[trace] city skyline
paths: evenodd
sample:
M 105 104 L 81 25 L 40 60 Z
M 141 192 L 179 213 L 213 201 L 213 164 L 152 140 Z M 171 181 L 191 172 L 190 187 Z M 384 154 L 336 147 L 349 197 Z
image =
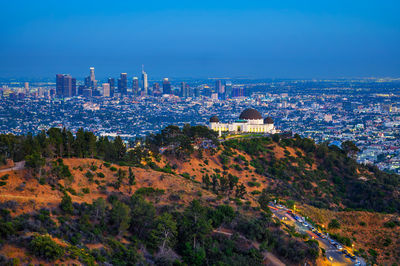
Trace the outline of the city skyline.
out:
M 23 1 L 17 4 L 12 2 L 2 3 L 3 15 L 0 20 L 3 26 L 0 30 L 2 41 L 0 45 L 0 58 L 3 63 L 0 67 L 0 77 L 51 77 L 55 73 L 67 72 L 76 77 L 89 65 L 97 66 L 99 77 L 114 76 L 122 72 L 135 72 L 139 77 L 140 71 L 136 66 L 144 64 L 153 77 L 181 77 L 204 78 L 208 77 L 289 78 L 342 78 L 375 77 L 399 77 L 400 55 L 398 48 L 400 44 L 400 19 L 395 12 L 400 4 L 395 1 L 353 1 L 349 3 L 342 1 L 308 1 L 306 5 L 303 1 L 272 2 L 268 1 L 242 2 L 220 1 L 216 2 L 188 3 L 181 1 L 153 1 L 151 5 L 135 1 L 126 4 L 118 3 L 111 5 L 104 1 L 84 2 L 70 1 L 67 5 L 50 1 L 31 2 Z

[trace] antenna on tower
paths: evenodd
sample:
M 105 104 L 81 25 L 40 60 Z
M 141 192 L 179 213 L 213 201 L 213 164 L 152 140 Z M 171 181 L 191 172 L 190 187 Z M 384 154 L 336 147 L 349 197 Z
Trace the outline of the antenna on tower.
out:
M 142 74 L 144 71 L 144 64 L 142 64 Z

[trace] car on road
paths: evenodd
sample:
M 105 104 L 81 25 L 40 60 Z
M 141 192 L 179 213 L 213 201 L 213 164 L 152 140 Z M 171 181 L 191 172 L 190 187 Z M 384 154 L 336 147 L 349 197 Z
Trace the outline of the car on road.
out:
M 343 254 L 348 255 L 350 253 L 345 249 L 343 249 L 342 252 Z
M 352 254 L 349 254 L 350 259 L 352 260 L 356 260 L 356 256 Z
M 338 250 L 342 250 L 343 248 L 340 244 L 336 244 L 335 246 Z
M 304 222 L 303 225 L 307 227 L 309 227 L 309 224 L 306 222 Z
M 361 265 L 360 261 L 357 260 L 354 265 L 356 266 L 360 266 Z

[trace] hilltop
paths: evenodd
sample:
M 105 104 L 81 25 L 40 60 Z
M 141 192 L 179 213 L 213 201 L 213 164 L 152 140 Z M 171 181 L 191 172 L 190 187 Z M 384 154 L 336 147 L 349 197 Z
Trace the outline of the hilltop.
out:
M 151 135 L 128 150 L 119 137 L 111 141 L 106 138 L 97 139 L 92 133 L 81 130 L 74 136 L 66 130 L 52 129 L 36 136 L 0 135 L 0 147 L 5 155 L 2 160 L 26 161 L 24 169 L 1 173 L 0 199 L 1 207 L 0 251 L 4 261 L 17 258 L 24 263 L 80 263 L 88 264 L 108 262 L 116 264 L 127 264 L 126 258 L 133 263 L 182 264 L 198 265 L 219 263 L 232 265 L 245 263 L 261 264 L 270 251 L 286 264 L 295 265 L 306 262 L 314 263 L 321 254 L 315 241 L 306 239 L 280 227 L 280 222 L 272 217 L 267 206 L 268 202 L 274 199 L 293 207 L 294 203 L 313 210 L 309 215 L 318 223 L 327 223 L 328 219 L 350 213 L 355 216 L 369 212 L 391 212 L 391 216 L 381 213 L 377 219 L 382 226 L 390 219 L 397 222 L 399 207 L 399 176 L 382 172 L 375 168 L 356 164 L 352 157 L 357 150 L 353 143 L 345 143 L 342 149 L 324 144 L 316 145 L 312 140 L 295 137 L 285 138 L 276 134 L 270 137 L 240 138 L 219 141 L 215 133 L 201 126 L 179 128 L 172 125 L 156 135 Z M 390 255 L 382 255 L 384 242 L 375 245 L 376 256 L 365 253 L 365 257 L 387 263 L 395 261 L 398 243 L 394 241 L 396 235 L 391 235 Z M 365 249 L 372 244 L 370 237 L 356 237 L 355 243 Z M 338 235 L 349 237 L 345 221 Z M 372 222 L 365 225 L 365 230 L 371 229 Z M 46 254 L 40 250 L 47 248 L 52 251 Z M 323 217 L 315 216 L 319 209 Z M 321 212 L 328 208 L 330 212 Z

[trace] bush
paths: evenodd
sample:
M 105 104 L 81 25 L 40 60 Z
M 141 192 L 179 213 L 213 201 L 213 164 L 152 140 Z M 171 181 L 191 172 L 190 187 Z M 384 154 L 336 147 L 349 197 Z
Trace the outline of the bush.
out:
M 0 181 L 0 186 L 5 186 L 7 183 L 3 181 Z
M 385 223 L 384 222 L 384 227 L 388 228 L 392 228 L 396 227 L 396 223 L 393 221 L 389 221 Z
M 338 220 L 336 219 L 332 219 L 330 223 L 328 224 L 328 228 L 331 229 L 336 229 L 340 228 L 340 224 Z
M 95 171 L 96 171 L 98 167 L 95 165 L 91 165 L 90 168 L 90 170 Z
M 102 172 L 98 172 L 97 175 L 99 178 L 104 178 L 105 176 Z
M 82 192 L 85 194 L 91 193 L 90 192 L 89 188 L 82 188 Z
M 65 213 L 72 214 L 74 209 L 72 203 L 71 197 L 66 193 L 65 193 L 63 197 L 61 202 L 60 207 Z
M 117 168 L 113 166 L 109 168 L 111 169 L 110 170 L 114 172 L 115 171 L 117 171 Z
M 249 185 L 247 186 L 252 187 L 259 187 L 262 185 L 258 182 L 250 181 L 246 183 Z
M 9 176 L 9 174 L 6 174 L 0 178 L 2 180 L 8 180 Z
M 59 245 L 48 236 L 44 236 L 36 235 L 32 240 L 29 245 L 29 249 L 35 256 L 50 260 L 54 260 L 58 259 L 63 256 L 65 251 L 64 251 L 63 247 Z
M 103 165 L 108 168 L 112 165 L 108 162 L 104 162 Z

